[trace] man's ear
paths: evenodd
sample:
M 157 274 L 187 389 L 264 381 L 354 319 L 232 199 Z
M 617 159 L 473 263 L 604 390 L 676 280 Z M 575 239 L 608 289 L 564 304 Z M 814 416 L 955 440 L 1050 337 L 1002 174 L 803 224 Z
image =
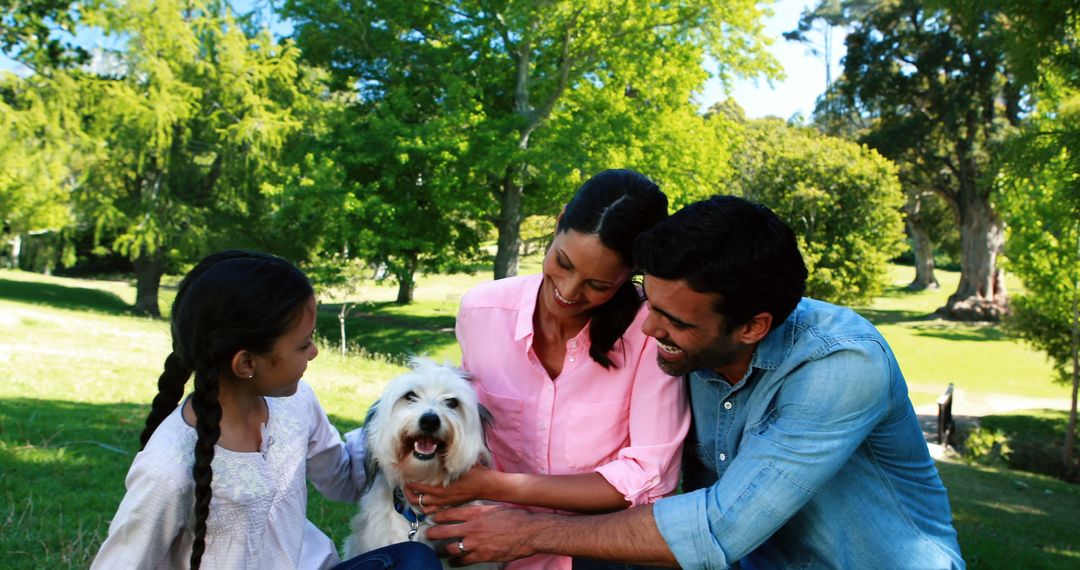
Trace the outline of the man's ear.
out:
M 250 379 L 254 377 L 255 371 L 255 359 L 254 354 L 246 350 L 241 350 L 235 353 L 230 363 L 232 373 L 235 377 L 243 379 Z
M 745 344 L 755 344 L 759 342 L 770 332 L 773 316 L 767 312 L 763 312 L 754 316 L 746 323 L 739 328 L 738 335 L 739 341 Z

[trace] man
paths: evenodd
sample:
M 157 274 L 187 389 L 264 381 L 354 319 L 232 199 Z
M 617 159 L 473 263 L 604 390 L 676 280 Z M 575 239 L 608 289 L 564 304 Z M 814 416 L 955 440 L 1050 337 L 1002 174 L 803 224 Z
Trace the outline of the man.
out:
M 642 329 L 658 340 L 658 362 L 670 375 L 688 374 L 695 428 L 685 444 L 684 493 L 643 507 L 595 517 L 534 514 L 492 506 L 454 508 L 435 514 L 436 522 L 462 522 L 430 529 L 428 538 L 454 538 L 446 550 L 466 564 L 482 560 L 509 560 L 541 551 L 587 558 L 699 568 L 723 568 L 740 562 L 742 568 L 963 568 L 947 496 L 927 448 L 894 354 L 873 326 L 850 310 L 802 297 L 807 273 L 792 230 L 765 207 L 734 197 L 717 197 L 688 206 L 640 237 L 635 245 L 635 259 L 645 272 L 644 289 L 651 312 Z

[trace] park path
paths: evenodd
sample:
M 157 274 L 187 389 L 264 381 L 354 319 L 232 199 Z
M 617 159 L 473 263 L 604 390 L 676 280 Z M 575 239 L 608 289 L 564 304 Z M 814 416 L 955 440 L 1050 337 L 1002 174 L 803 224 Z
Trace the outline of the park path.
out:
M 1071 402 L 1066 398 L 1036 398 L 1002 394 L 986 393 L 969 393 L 957 387 L 954 391 L 952 413 L 957 426 L 976 424 L 982 416 L 1030 409 L 1047 409 L 1069 411 Z M 915 407 L 932 456 L 939 459 L 946 456 L 950 452 L 937 443 L 937 417 L 938 411 L 936 402 Z

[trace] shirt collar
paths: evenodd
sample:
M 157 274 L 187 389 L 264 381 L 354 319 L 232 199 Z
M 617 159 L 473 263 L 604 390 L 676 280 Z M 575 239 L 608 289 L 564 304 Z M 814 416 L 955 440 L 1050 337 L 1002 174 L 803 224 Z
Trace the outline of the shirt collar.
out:
M 543 273 L 532 275 L 523 278 L 523 284 L 521 288 L 521 295 L 518 305 L 519 309 L 515 329 L 515 340 L 520 341 L 532 335 L 534 331 L 533 324 L 533 317 L 536 307 L 539 289 L 543 279 Z
M 774 370 L 787 359 L 793 347 L 800 314 L 804 303 L 800 302 L 781 326 L 775 328 L 758 344 L 751 362 L 751 368 L 760 368 L 770 370 Z

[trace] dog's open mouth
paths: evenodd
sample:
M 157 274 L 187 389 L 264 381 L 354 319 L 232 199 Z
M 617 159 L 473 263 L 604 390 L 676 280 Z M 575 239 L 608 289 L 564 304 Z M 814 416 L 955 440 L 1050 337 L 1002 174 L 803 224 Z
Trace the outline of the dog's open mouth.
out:
M 437 455 L 439 450 L 444 444 L 442 441 L 428 436 L 419 436 L 412 440 L 412 453 L 415 458 L 422 461 L 426 461 L 434 459 Z

